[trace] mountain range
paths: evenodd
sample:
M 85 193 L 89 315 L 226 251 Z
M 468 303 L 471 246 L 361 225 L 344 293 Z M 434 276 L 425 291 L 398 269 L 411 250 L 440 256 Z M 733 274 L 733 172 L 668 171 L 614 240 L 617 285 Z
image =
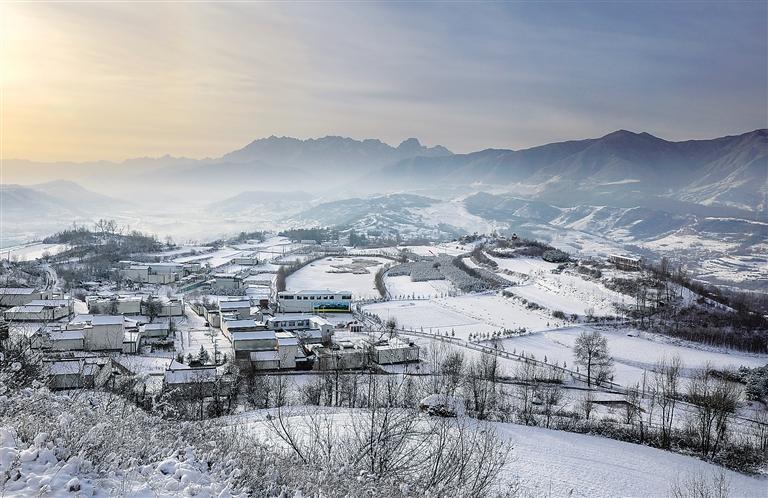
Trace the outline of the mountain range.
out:
M 506 191 L 563 205 L 596 204 L 603 203 L 628 207 L 639 205 L 658 207 L 660 202 L 684 211 L 692 204 L 734 209 L 729 214 L 750 213 L 763 214 L 766 209 L 768 158 L 768 129 L 709 140 L 669 141 L 647 134 L 620 130 L 598 138 L 560 142 L 520 150 L 490 149 L 464 154 L 454 154 L 443 146 L 426 147 L 413 137 L 394 147 L 375 139 L 358 140 L 333 136 L 303 140 L 287 137 L 272 137 L 255 140 L 244 147 L 217 158 L 200 160 L 173 157 L 133 159 L 122 163 L 38 163 L 8 160 L 4 166 L 4 178 L 10 183 L 33 174 L 37 181 L 62 179 L 77 181 L 102 192 L 130 188 L 140 195 L 173 186 L 220 200 L 248 191 L 304 189 L 328 197 L 330 193 L 342 199 L 364 194 L 457 188 L 470 192 L 480 190 Z

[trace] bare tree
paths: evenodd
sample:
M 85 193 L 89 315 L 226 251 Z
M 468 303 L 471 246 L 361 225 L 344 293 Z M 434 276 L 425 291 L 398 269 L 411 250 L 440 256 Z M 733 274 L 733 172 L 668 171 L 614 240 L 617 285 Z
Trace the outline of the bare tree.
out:
M 677 478 L 670 486 L 670 496 L 673 498 L 728 498 L 730 494 L 730 482 L 723 470 L 718 473 L 710 476 L 704 473 L 699 473 L 682 478 Z
M 689 401 L 695 405 L 695 427 L 699 441 L 701 455 L 707 458 L 715 456 L 726 438 L 729 419 L 732 413 L 736 410 L 741 393 L 741 389 L 737 384 L 715 375 L 710 367 L 706 366 L 689 381 L 687 394 Z
M 576 340 L 574 347 L 574 352 L 577 363 L 585 367 L 587 371 L 587 384 L 591 387 L 594 378 L 598 383 L 608 377 L 612 371 L 613 361 L 609 354 L 607 343 L 607 339 L 596 330 L 591 332 L 582 332 Z
M 634 423 L 641 411 L 640 403 L 641 399 L 640 384 L 638 382 L 633 386 L 629 386 L 626 391 L 625 395 L 624 416 L 624 422 L 629 425 Z
M 145 302 L 145 312 L 151 323 L 162 313 L 163 304 L 160 300 L 154 296 L 149 296 Z
M 590 388 L 584 392 L 584 394 L 579 404 L 581 409 L 583 412 L 586 420 L 589 421 L 592 413 L 594 409 L 594 393 Z
M 661 446 L 664 448 L 669 448 L 671 443 L 671 438 L 677 401 L 680 396 L 680 376 L 682 368 L 682 362 L 676 354 L 671 360 L 667 361 L 666 358 L 658 362 L 654 369 L 654 379 L 653 390 L 656 401 L 661 411 Z

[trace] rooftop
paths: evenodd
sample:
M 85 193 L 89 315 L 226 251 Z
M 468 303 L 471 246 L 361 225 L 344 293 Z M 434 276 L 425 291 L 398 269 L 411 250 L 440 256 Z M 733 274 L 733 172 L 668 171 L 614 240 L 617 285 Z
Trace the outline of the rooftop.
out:
M 115 325 L 124 323 L 125 319 L 122 315 L 93 315 L 91 321 L 92 325 Z
M 43 311 L 47 307 L 39 305 L 22 305 L 20 306 L 16 306 L 11 308 L 6 311 L 6 313 L 38 313 Z
M 214 382 L 216 378 L 216 367 L 203 367 L 201 368 L 171 369 L 165 371 L 165 384 L 179 384 L 205 382 Z
M 331 294 L 344 294 L 351 295 L 352 291 L 340 290 L 322 289 L 324 290 L 311 290 L 289 291 L 283 291 L 278 294 L 283 296 L 284 294 L 293 295 L 300 295 Z
M 34 288 L 10 287 L 0 288 L 0 294 L 13 294 L 26 295 L 31 294 L 37 292 Z
M 264 330 L 260 331 L 244 332 L 239 332 L 232 335 L 233 342 L 241 341 L 254 340 L 276 340 L 277 337 L 274 331 L 268 330 Z

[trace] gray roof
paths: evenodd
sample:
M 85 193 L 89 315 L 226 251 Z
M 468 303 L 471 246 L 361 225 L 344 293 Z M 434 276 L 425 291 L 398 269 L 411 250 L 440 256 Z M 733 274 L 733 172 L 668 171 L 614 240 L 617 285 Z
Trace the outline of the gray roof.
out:
M 121 315 L 94 315 L 91 321 L 92 325 L 109 325 L 124 324 L 125 317 Z
M 37 292 L 34 288 L 10 287 L 6 287 L 4 288 L 0 288 L 0 294 L 13 294 L 26 295 L 31 294 Z
M 42 312 L 45 308 L 44 306 L 36 305 L 22 305 L 20 306 L 16 306 L 9 309 L 4 313 L 37 313 Z
M 252 340 L 276 340 L 277 338 L 275 332 L 270 330 L 265 330 L 261 331 L 245 332 L 240 332 L 232 334 L 232 338 L 235 342 L 239 341 Z

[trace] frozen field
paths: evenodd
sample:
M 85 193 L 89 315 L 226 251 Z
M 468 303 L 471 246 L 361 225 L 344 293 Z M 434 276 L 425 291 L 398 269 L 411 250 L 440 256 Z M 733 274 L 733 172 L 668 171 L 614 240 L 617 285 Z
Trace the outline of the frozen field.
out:
M 455 287 L 447 280 L 436 280 L 420 282 L 412 282 L 410 276 L 406 275 L 391 277 L 389 276 L 385 277 L 385 284 L 389 292 L 393 299 L 402 298 L 426 298 L 439 297 L 456 291 Z
M 402 327 L 418 330 L 422 329 L 426 332 L 455 332 L 456 337 L 467 339 L 470 333 L 489 333 L 506 329 L 515 329 L 523 327 L 529 330 L 543 330 L 560 325 L 560 321 L 552 318 L 542 311 L 531 311 L 513 300 L 489 292 L 488 294 L 472 294 L 428 300 L 402 301 L 392 301 L 366 305 L 365 310 L 376 314 L 383 319 L 394 317 Z
M 690 375 L 694 369 L 700 368 L 709 363 L 716 368 L 736 368 L 743 365 L 750 367 L 761 366 L 768 363 L 768 355 L 751 355 L 734 352 L 729 353 L 696 349 L 670 344 L 660 337 L 645 333 L 640 337 L 627 337 L 630 330 L 600 330 L 607 339 L 609 351 L 614 358 L 615 382 L 627 386 L 641 381 L 644 370 L 651 370 L 657 361 L 663 358 L 670 358 L 676 354 L 680 356 L 685 368 L 684 375 Z M 545 355 L 549 362 L 567 363 L 569 368 L 576 368 L 572 349 L 575 341 L 581 331 L 590 327 L 579 326 L 547 331 L 524 336 L 503 339 L 504 348 L 509 351 L 523 352 L 534 355 L 538 359 L 543 359 Z M 635 336 L 638 331 L 630 331 Z
M 379 294 L 374 285 L 374 277 L 377 270 L 383 265 L 392 261 L 384 258 L 366 257 L 365 258 L 333 257 L 324 258 L 309 264 L 287 277 L 286 283 L 287 289 L 292 291 L 329 289 L 343 291 L 350 291 L 355 299 L 378 298 Z M 345 265 L 352 264 L 354 259 L 365 259 L 378 264 L 367 267 L 368 273 L 338 273 L 334 265 Z

